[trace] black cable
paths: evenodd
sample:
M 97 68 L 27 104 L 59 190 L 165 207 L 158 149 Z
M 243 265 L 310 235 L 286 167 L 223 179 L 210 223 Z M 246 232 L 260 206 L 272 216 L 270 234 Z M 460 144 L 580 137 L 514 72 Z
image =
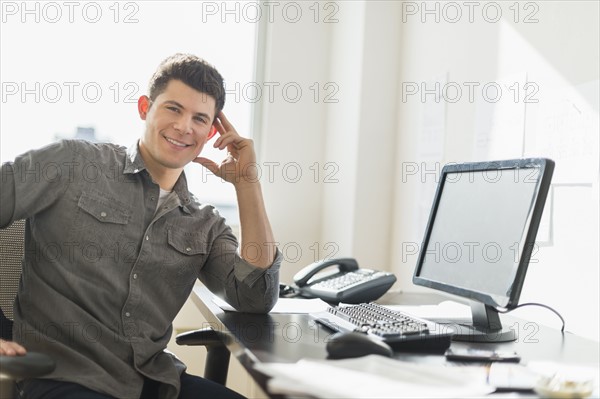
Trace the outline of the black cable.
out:
M 523 303 L 511 309 L 504 310 L 500 310 L 496 309 L 499 313 L 505 314 L 510 312 L 521 307 L 528 306 L 538 306 L 543 307 L 551 311 L 557 315 L 560 319 L 562 323 L 562 325 L 561 332 L 564 333 L 565 325 L 565 321 L 558 311 L 547 305 L 539 303 Z

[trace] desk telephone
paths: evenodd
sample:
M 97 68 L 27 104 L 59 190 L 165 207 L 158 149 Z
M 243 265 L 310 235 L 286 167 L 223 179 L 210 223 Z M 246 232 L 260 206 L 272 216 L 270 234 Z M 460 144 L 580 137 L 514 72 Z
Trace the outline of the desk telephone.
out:
M 338 258 L 318 261 L 304 268 L 293 277 L 294 283 L 301 296 L 312 298 L 316 297 L 331 303 L 345 303 L 354 304 L 373 301 L 384 294 L 396 281 L 396 277 L 390 273 L 379 271 L 359 268 L 357 261 L 352 258 Z M 327 274 L 322 271 L 328 268 L 335 268 Z M 322 272 L 319 276 L 315 275 Z

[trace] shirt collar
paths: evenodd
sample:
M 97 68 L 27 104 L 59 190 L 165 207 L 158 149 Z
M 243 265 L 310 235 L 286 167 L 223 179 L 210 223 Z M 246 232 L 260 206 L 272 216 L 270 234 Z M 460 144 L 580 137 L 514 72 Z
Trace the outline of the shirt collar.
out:
M 139 150 L 139 141 L 138 141 L 128 148 L 127 153 L 124 170 L 124 174 L 136 174 L 146 169 L 146 166 Z M 180 176 L 174 186 L 173 191 L 177 194 L 178 200 L 178 205 L 187 213 L 191 213 L 189 206 L 192 202 L 192 196 L 188 189 L 187 179 L 183 170 Z
M 192 194 L 188 191 L 187 179 L 184 171 L 183 170 L 180 176 L 174 186 L 173 191 L 177 194 L 179 201 L 179 206 L 187 213 L 191 213 L 189 206 L 191 205 L 192 201 Z
M 124 171 L 124 174 L 135 174 L 141 171 L 147 169 L 141 155 L 138 145 L 139 145 L 139 140 L 132 145 L 128 148 Z

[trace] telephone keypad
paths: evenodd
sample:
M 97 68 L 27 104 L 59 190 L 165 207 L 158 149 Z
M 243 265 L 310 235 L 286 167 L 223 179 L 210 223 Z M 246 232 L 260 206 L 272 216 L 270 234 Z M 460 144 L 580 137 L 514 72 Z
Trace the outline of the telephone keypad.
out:
M 331 278 L 314 284 L 312 287 L 316 289 L 335 292 L 349 287 L 353 285 L 377 278 L 382 273 L 371 270 L 365 269 L 358 269 L 360 270 L 346 273 L 340 276 Z

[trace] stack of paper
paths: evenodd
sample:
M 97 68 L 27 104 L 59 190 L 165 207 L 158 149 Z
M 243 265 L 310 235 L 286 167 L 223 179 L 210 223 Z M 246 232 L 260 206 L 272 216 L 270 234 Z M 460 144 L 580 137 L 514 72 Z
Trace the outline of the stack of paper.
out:
M 269 313 L 314 313 L 326 311 L 329 306 L 328 304 L 320 299 L 289 298 L 279 298 L 273 309 Z M 228 311 L 235 311 L 235 308 L 234 308 L 222 299 L 216 296 L 213 296 L 213 302 L 223 310 Z
M 478 397 L 494 392 L 494 388 L 486 384 L 487 372 L 486 367 L 452 367 L 435 364 L 419 364 L 400 361 L 375 355 L 365 357 L 341 360 L 301 360 L 296 363 L 265 363 L 255 365 L 259 371 L 273 377 L 268 383 L 269 393 L 276 394 L 310 396 L 318 398 L 396 398 L 403 397 L 417 398 Z
M 527 364 L 501 363 L 493 363 L 490 368 L 489 377 L 489 384 L 504 390 L 533 390 L 544 398 L 584 398 L 589 397 L 596 398 L 600 397 L 599 384 L 600 371 L 598 365 L 561 363 L 548 361 L 534 361 Z
M 385 305 L 387 308 L 407 313 L 416 317 L 430 320 L 463 321 L 470 321 L 472 318 L 471 309 L 469 306 L 450 300 L 441 302 L 437 305 L 420 305 L 416 306 L 402 305 Z

